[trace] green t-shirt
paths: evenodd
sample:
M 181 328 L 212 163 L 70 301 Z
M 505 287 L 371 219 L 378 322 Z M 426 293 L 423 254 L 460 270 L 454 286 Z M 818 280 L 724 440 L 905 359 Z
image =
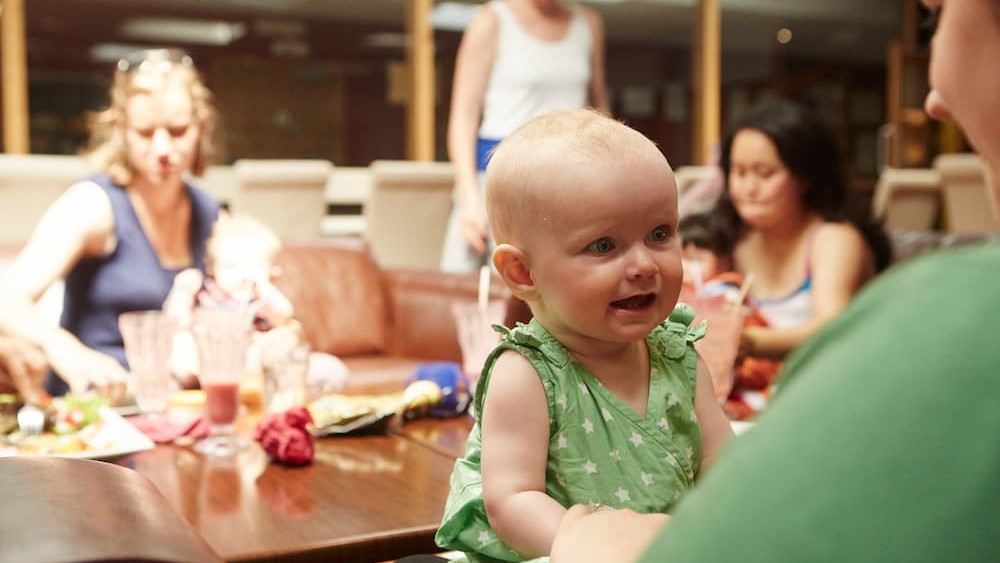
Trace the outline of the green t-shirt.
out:
M 789 358 L 777 397 L 752 430 L 728 444 L 711 470 L 683 500 L 642 561 L 809 562 L 924 562 L 1000 560 L 997 535 L 1000 530 L 1000 247 L 988 246 L 943 252 L 894 267 L 860 293 L 846 312 Z

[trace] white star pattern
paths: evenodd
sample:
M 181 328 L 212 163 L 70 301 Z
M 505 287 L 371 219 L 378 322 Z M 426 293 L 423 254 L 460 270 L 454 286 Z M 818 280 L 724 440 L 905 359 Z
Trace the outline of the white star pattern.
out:
M 665 431 L 669 431 L 670 430 L 670 426 L 668 421 L 666 417 L 662 417 L 657 423 L 659 427 Z
M 560 394 L 556 401 L 559 406 L 564 410 L 566 409 L 568 404 L 568 400 L 565 394 Z
M 588 391 L 586 384 L 582 383 L 579 383 L 579 388 L 580 392 L 586 394 Z
M 594 426 L 592 422 L 588 418 L 583 422 L 582 427 L 585 431 L 588 434 L 593 432 L 594 430 Z
M 568 446 L 568 440 L 566 436 L 564 435 L 560 435 L 557 440 L 557 449 L 566 449 Z
M 630 501 L 630 495 L 628 491 L 621 487 L 615 492 L 615 496 L 623 503 Z
M 587 460 L 583 467 L 587 474 L 593 474 L 597 473 L 597 468 L 596 464 L 591 460 Z
M 621 461 L 622 457 L 618 449 L 615 450 L 613 450 L 609 453 L 610 457 L 616 461 Z
M 679 399 L 674 393 L 670 393 L 667 398 L 667 407 L 669 408 L 680 403 Z
M 693 448 L 689 446 L 686 450 L 685 452 L 689 460 L 693 460 L 694 457 L 694 453 Z
M 640 473 L 640 477 L 643 482 L 646 486 L 648 486 L 652 485 L 654 481 L 652 475 L 644 472 Z
M 601 409 L 603 417 L 605 421 L 612 421 L 613 419 L 612 414 L 607 409 L 602 407 L 602 409 Z
M 638 446 L 642 444 L 643 444 L 643 438 L 637 433 L 635 432 L 634 431 L 629 439 L 629 441 L 633 443 L 634 446 Z
M 691 410 L 689 416 L 692 423 L 696 423 L 697 421 L 697 419 L 696 414 L 694 410 Z
M 670 465 L 677 467 L 679 464 L 673 455 L 668 453 L 666 460 Z
M 488 531 L 484 530 L 479 532 L 478 539 L 481 546 L 486 544 L 491 541 L 491 535 Z
M 566 484 L 565 479 L 562 475 L 563 474 L 557 474 L 556 477 L 557 482 L 562 486 L 565 487 Z

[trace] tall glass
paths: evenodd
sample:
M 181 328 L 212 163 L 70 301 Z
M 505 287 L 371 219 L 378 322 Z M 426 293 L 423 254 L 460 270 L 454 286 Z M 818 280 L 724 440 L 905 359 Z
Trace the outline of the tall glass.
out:
M 171 392 L 170 357 L 174 335 L 177 327 L 175 320 L 159 311 L 134 311 L 121 314 L 118 320 L 119 328 L 122 335 L 126 354 L 133 380 L 133 394 L 136 404 L 143 413 L 156 417 L 160 416 L 167 410 Z
M 238 437 L 235 432 L 239 403 L 239 385 L 244 375 L 247 350 L 249 345 L 252 327 L 252 315 L 247 309 L 199 309 L 195 311 L 192 329 L 199 352 L 199 378 L 201 386 L 205 393 L 207 418 L 210 424 L 210 435 L 196 444 L 195 450 L 206 455 L 221 456 L 230 456 L 247 447 L 248 442 Z

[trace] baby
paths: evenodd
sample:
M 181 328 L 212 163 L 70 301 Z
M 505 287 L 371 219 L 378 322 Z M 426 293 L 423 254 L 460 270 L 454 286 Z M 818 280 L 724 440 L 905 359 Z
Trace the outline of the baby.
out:
M 693 345 L 705 332 L 689 326 L 694 314 L 686 305 L 674 310 L 682 283 L 681 244 L 677 236 L 677 192 L 672 170 L 656 145 L 631 128 L 591 110 L 575 110 L 544 115 L 528 122 L 500 144 L 486 171 L 487 211 L 497 247 L 493 255 L 494 266 L 512 293 L 529 304 L 534 320 L 507 333 L 486 362 L 475 396 L 477 417 L 464 458 L 457 461 L 443 521 L 435 540 L 442 547 L 506 561 L 547 556 L 561 516 L 573 504 L 632 509 L 641 512 L 668 512 L 707 466 L 732 431 L 714 396 L 709 372 Z
M 281 247 L 280 239 L 265 225 L 250 217 L 219 216 L 206 249 L 206 276 L 196 269 L 183 270 L 175 278 L 174 284 L 164 303 L 164 311 L 178 319 L 182 329 L 175 337 L 171 368 L 183 387 L 197 386 L 197 351 L 189 330 L 193 308 L 247 308 L 252 312 L 255 334 L 248 356 L 247 373 L 260 373 L 260 351 L 265 347 L 268 351 L 287 350 L 309 346 L 301 324 L 294 317 L 294 305 L 273 283 L 280 272 L 274 262 Z M 309 358 L 310 367 L 314 362 L 319 369 L 310 369 L 309 380 L 314 392 L 335 390 L 347 375 L 347 369 L 338 358 L 322 353 L 323 359 Z
M 684 284 L 701 296 L 723 295 L 731 301 L 735 300 L 739 294 L 742 276 L 732 270 L 732 257 L 733 237 L 724 223 L 709 213 L 699 213 L 686 216 L 679 221 L 678 233 L 682 246 L 681 254 L 684 272 Z

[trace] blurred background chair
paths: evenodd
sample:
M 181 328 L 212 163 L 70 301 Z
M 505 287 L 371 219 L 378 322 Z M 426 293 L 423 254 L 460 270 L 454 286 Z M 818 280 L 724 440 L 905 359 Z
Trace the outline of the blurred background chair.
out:
M 329 161 L 321 159 L 241 159 L 234 162 L 233 169 L 236 179 L 236 190 L 229 208 L 234 215 L 249 215 L 269 226 L 282 240 L 305 240 L 319 238 L 321 234 L 321 223 L 326 214 L 325 189 L 334 165 Z
M 202 176 L 190 179 L 192 183 L 203 188 L 213 196 L 226 207 L 230 207 L 237 191 L 237 180 L 232 166 L 228 165 L 210 165 L 206 167 Z
M 941 210 L 941 177 L 937 171 L 929 168 L 886 168 L 880 174 L 872 199 L 872 214 L 875 219 L 882 221 L 885 228 L 891 230 L 911 230 L 928 231 L 937 229 Z
M 151 482 L 133 470 L 105 462 L 77 459 L 29 456 L 0 459 L 0 518 L 3 522 L 3 539 L 0 543 L 0 561 L 43 563 L 77 563 L 103 561 L 117 561 L 179 563 L 209 563 L 222 561 L 188 522 L 181 518 Z
M 0 198 L 8 204 L 0 206 L 0 243 L 22 243 L 27 240 L 44 211 L 67 187 L 92 173 L 92 169 L 82 157 L 62 155 L 30 155 L 0 154 Z
M 324 236 L 361 236 L 365 232 L 367 223 L 363 213 L 364 204 L 370 196 L 372 179 L 369 167 L 338 167 L 334 168 L 329 177 L 325 190 L 325 197 L 328 213 L 322 222 L 322 231 Z
M 717 173 L 718 168 L 714 166 L 704 166 L 691 165 L 687 166 L 680 166 L 674 172 L 678 193 L 679 195 L 683 195 L 687 190 L 701 180 L 705 180 L 710 178 Z
M 370 196 L 364 207 L 364 215 L 367 221 L 366 236 L 378 265 L 383 268 L 402 268 L 435 270 L 439 268 L 444 238 L 451 205 L 454 174 L 451 163 L 377 160 L 370 165 L 372 183 Z
M 986 187 L 984 168 L 980 157 L 973 153 L 940 154 L 934 161 L 934 167 L 941 176 L 944 227 L 948 231 L 965 234 L 977 234 L 1000 233 L 1000 224 L 991 212 L 993 208 Z

